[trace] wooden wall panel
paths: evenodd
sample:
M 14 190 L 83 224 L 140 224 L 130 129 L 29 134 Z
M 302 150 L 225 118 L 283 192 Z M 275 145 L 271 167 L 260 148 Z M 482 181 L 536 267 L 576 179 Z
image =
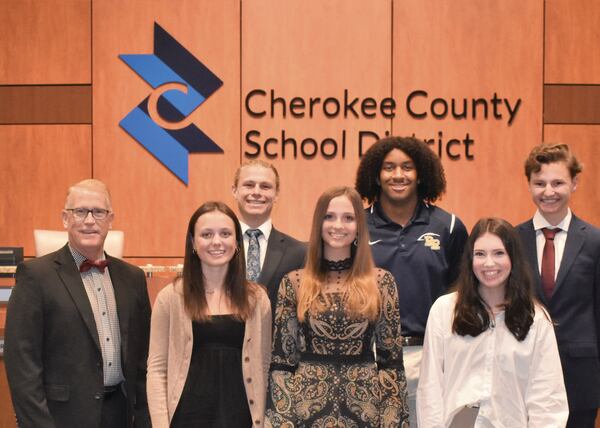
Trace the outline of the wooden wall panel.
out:
M 465 144 L 457 144 L 451 149 L 462 156 L 459 160 L 451 160 L 443 150 L 442 157 L 448 183 L 448 192 L 439 204 L 460 216 L 469 228 L 482 216 L 501 216 L 514 223 L 522 220 L 531 212 L 522 165 L 531 147 L 541 142 L 542 118 L 542 87 L 543 0 L 531 1 L 474 2 L 470 1 L 448 2 L 442 0 L 394 1 L 394 95 L 401 107 L 393 125 L 393 134 L 408 135 L 414 133 L 420 138 L 438 140 L 438 133 L 442 132 L 444 145 L 453 138 L 463 141 L 468 133 L 473 142 L 470 151 L 475 159 L 466 161 Z M 474 120 L 471 114 L 465 119 L 454 119 L 450 113 L 444 118 L 436 119 L 429 110 L 435 98 L 445 99 L 451 107 L 452 98 L 458 101 L 462 112 L 462 102 L 466 97 L 470 114 L 473 98 L 486 98 L 490 109 L 488 119 L 483 118 L 482 109 Z M 513 109 L 518 99 L 522 99 L 519 110 L 512 123 L 508 124 L 508 111 L 501 100 L 497 113 L 503 117 L 496 119 L 493 115 L 491 100 L 495 93 L 499 99 L 508 99 Z M 415 119 L 408 114 L 404 102 L 415 89 L 425 91 L 429 96 L 415 98 L 411 105 L 416 113 L 428 112 L 427 118 Z M 442 105 L 440 100 L 434 108 L 440 114 Z
M 600 3 L 596 0 L 580 0 L 576 1 L 564 0 L 546 0 L 545 41 L 545 83 L 567 83 L 600 84 L 600 56 L 597 49 L 600 45 L 600 33 L 598 25 L 600 21 Z
M 92 90 L 91 85 L 19 85 L 15 86 L 0 86 L 0 124 L 91 124 Z
M 0 0 L 0 84 L 33 84 L 90 83 L 91 74 L 90 51 L 90 22 L 91 0 Z
M 297 0 L 283 2 L 276 0 L 250 0 L 242 3 L 242 97 L 254 89 L 273 90 L 277 96 L 290 100 L 294 97 L 303 97 L 308 104 L 309 97 L 334 97 L 344 103 L 344 90 L 348 89 L 349 99 L 371 97 L 377 100 L 391 95 L 391 43 L 391 1 L 339 0 L 324 2 Z M 320 104 L 312 117 L 294 118 L 288 113 L 284 119 L 279 106 L 275 117 L 256 118 L 242 111 L 242 158 L 247 159 L 245 152 L 256 153 L 255 147 L 246 143 L 246 134 L 251 131 L 259 131 L 261 136 L 256 138 L 262 145 L 268 137 L 279 140 L 270 147 L 277 155 L 270 159 L 262 150 L 259 157 L 275 164 L 281 174 L 281 193 L 274 211 L 274 224 L 283 231 L 303 240 L 307 240 L 316 200 L 323 190 L 334 185 L 353 185 L 358 164 L 358 130 L 384 130 L 390 128 L 390 120 L 378 116 L 372 119 L 339 116 L 331 119 L 324 115 Z M 299 147 L 303 139 L 312 138 L 319 143 L 326 138 L 333 138 L 338 146 L 337 155 L 329 160 L 320 155 L 310 159 L 304 158 L 299 151 L 297 159 L 293 158 L 291 146 L 287 146 L 284 160 L 281 147 L 282 129 L 288 137 L 296 138 Z M 251 105 L 254 110 L 269 109 L 269 95 L 262 99 L 254 98 Z M 346 148 L 345 159 L 341 156 L 342 132 L 346 132 Z M 326 145 L 327 153 L 333 153 L 333 143 Z
M 239 1 L 180 1 L 175 4 L 167 0 L 142 1 L 111 1 L 94 2 L 93 25 L 93 71 L 94 89 L 93 98 L 94 176 L 106 182 L 111 188 L 118 226 L 126 232 L 126 256 L 144 257 L 182 256 L 185 232 L 190 215 L 203 202 L 210 199 L 225 199 L 230 193 L 231 178 L 239 162 Z M 158 161 L 142 146 L 119 127 L 119 122 L 151 92 L 151 88 L 124 63 L 118 58 L 118 54 L 149 54 L 153 52 L 153 27 L 155 21 L 167 31 L 220 78 L 225 84 L 190 116 L 193 122 L 225 150 L 225 154 L 191 154 L 189 158 L 189 183 L 187 187 Z
M 567 143 L 576 155 L 579 161 L 584 164 L 584 169 L 579 178 L 577 189 L 572 198 L 571 208 L 573 212 L 588 222 L 600 227 L 600 192 L 598 192 L 598 183 L 600 183 L 600 171 L 597 166 L 600 155 L 600 125 L 588 126 L 564 125 L 545 125 L 544 130 L 544 140 L 549 143 Z
M 0 196 L 0 232 L 3 246 L 23 246 L 25 256 L 34 256 L 33 235 L 33 228 L 62 230 L 61 211 L 64 205 L 67 188 L 74 183 L 91 176 L 91 127 L 87 125 L 2 125 L 0 129 L 0 152 L 2 156 L 2 166 L 0 170 L 0 183 L 4 183 Z

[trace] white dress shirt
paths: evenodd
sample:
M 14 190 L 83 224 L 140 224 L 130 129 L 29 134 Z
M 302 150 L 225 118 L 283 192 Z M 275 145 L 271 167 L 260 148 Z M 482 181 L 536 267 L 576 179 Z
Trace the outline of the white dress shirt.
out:
M 263 266 L 266 255 L 268 241 L 272 228 L 272 220 L 270 219 L 265 222 L 266 223 L 261 224 L 258 228 L 262 233 L 258 238 L 260 253 L 260 261 L 261 271 Z M 246 224 L 240 221 L 244 243 L 245 257 L 247 261 L 248 256 L 249 236 L 245 234 L 248 229 L 252 229 Z
M 476 337 L 458 335 L 452 332 L 452 326 L 457 293 L 455 292 L 439 298 L 431 308 L 425 334 L 421 372 L 417 393 L 417 415 L 419 428 L 448 427 L 456 414 L 466 406 L 480 408 L 474 427 L 514 428 L 535 427 L 543 428 L 564 427 L 568 417 L 568 407 L 561 366 L 553 327 L 544 310 L 536 305 L 534 321 L 526 338 L 520 342 L 513 336 L 504 323 L 504 311 L 495 316 L 495 325 Z
M 536 212 L 532 220 L 534 229 L 536 234 L 536 242 L 538 266 L 540 274 L 544 247 L 546 241 L 542 231 L 543 228 L 548 228 L 552 229 L 557 228 L 561 230 L 554 236 L 555 258 L 555 279 L 556 279 L 562 259 L 567 238 L 568 231 L 572 217 L 572 213 L 569 208 L 567 214 L 560 223 L 554 226 L 549 223 L 540 213 L 538 209 Z

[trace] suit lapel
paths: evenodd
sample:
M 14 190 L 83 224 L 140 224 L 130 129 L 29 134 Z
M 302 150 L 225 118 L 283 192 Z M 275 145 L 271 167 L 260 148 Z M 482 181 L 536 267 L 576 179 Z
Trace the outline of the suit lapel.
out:
M 555 293 L 564 283 L 568 273 L 583 245 L 585 240 L 585 226 L 578 218 L 573 215 L 568 232 L 564 250 L 555 285 Z
M 267 286 L 270 282 L 283 256 L 285 246 L 283 244 L 284 238 L 274 227 L 271 231 L 267 245 L 267 251 L 265 256 L 265 260 L 258 279 L 259 283 Z
M 523 233 L 522 236 L 522 240 L 526 256 L 531 266 L 531 270 L 534 284 L 534 292 L 547 307 L 549 303 L 542 288 L 537 252 L 537 245 L 536 234 L 532 220 L 529 220 L 522 229 Z
M 57 254 L 55 261 L 57 264 L 57 273 L 70 295 L 93 339 L 99 351 L 101 350 L 95 321 L 91 306 L 80 274 L 67 244 Z
M 127 352 L 129 321 L 130 315 L 129 310 L 130 310 L 127 278 L 128 278 L 127 274 L 123 271 L 123 266 L 119 260 L 107 255 L 107 259 L 109 260 L 109 270 L 111 281 L 113 287 L 120 329 L 122 358 L 124 362 Z

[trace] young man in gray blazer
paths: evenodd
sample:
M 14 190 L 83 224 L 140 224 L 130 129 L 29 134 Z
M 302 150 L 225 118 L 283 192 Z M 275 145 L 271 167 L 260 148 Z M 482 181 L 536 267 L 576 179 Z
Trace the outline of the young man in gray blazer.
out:
M 266 287 L 271 303 L 273 316 L 274 316 L 278 290 L 281 280 L 285 274 L 293 270 L 303 267 L 306 250 L 305 244 L 279 231 L 273 227 L 271 219 L 271 212 L 279 193 L 280 180 L 277 170 L 272 164 L 259 160 L 252 160 L 244 163 L 237 169 L 232 187 L 232 193 L 237 203 L 244 240 L 248 279 L 260 283 Z
M 569 208 L 570 198 L 577 187 L 579 174 L 583 169 L 566 144 L 535 146 L 524 164 L 531 195 L 537 210 L 532 219 L 518 226 L 535 281 L 535 292 L 540 301 L 547 307 L 554 323 L 570 410 L 567 428 L 593 428 L 600 399 L 600 230 L 575 216 Z
M 146 395 L 146 363 L 149 339 L 150 305 L 143 271 L 104 252 L 103 245 L 114 216 L 108 189 L 99 180 L 83 180 L 69 189 L 62 215 L 64 225 L 68 233 L 68 243 L 56 252 L 20 264 L 17 269 L 16 282 L 8 305 L 5 334 L 5 365 L 18 425 L 22 428 L 57 428 L 66 427 L 111 428 L 150 427 Z

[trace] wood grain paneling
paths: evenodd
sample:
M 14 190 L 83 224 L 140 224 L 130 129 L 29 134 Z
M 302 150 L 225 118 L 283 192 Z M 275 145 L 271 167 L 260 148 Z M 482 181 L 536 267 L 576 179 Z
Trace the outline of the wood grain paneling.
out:
M 544 86 L 544 124 L 600 124 L 600 85 L 547 85 Z
M 12 403 L 8 387 L 8 383 L 6 375 L 5 368 L 4 359 L 0 357 L 0 428 L 12 428 L 16 427 L 16 422 L 13 409 L 12 407 Z
M 600 84 L 600 56 L 597 49 L 600 45 L 600 33 L 598 25 L 600 21 L 600 3 L 596 0 L 546 0 L 545 39 L 545 83 L 561 83 Z
M 472 1 L 447 2 L 442 0 L 406 0 L 394 2 L 394 95 L 401 107 L 393 125 L 394 134 L 414 134 L 420 138 L 437 140 L 433 148 L 437 152 L 440 131 L 443 145 L 442 156 L 448 183 L 447 193 L 439 204 L 457 214 L 470 228 L 478 218 L 485 216 L 501 216 L 514 223 L 525 218 L 530 211 L 526 183 L 522 171 L 522 164 L 531 147 L 541 142 L 542 118 L 542 77 L 543 1 L 527 1 L 478 2 L 476 6 Z M 435 98 L 446 100 L 450 110 L 453 98 L 458 107 L 456 113 L 462 112 L 465 98 L 468 106 L 467 118 L 454 118 L 451 113 L 442 118 L 433 117 L 431 107 L 439 115 L 444 104 Z M 405 102 L 414 90 L 426 91 L 427 95 L 414 98 L 411 106 L 414 113 L 428 113 L 425 118 L 417 119 L 408 114 Z M 500 100 L 507 99 L 513 109 L 520 98 L 521 104 L 513 122 L 509 124 L 509 113 L 504 101 L 499 101 L 495 117 L 492 101 L 495 95 Z M 472 115 L 472 99 L 486 98 L 489 110 L 487 120 L 480 106 L 476 119 Z M 444 150 L 449 139 L 458 139 L 462 143 L 453 145 L 451 151 L 462 156 L 459 160 L 451 160 Z M 466 160 L 464 140 L 468 134 L 473 141 L 469 149 L 474 159 Z
M 600 192 L 598 192 L 598 183 L 600 183 L 600 171 L 597 167 L 598 159 L 600 159 L 600 125 L 588 126 L 564 125 L 545 125 L 544 130 L 544 141 L 550 143 L 567 143 L 584 166 L 583 172 L 579 176 L 577 188 L 571 199 L 571 207 L 574 213 L 588 222 L 600 227 Z
M 0 0 L 0 84 L 63 84 L 90 83 L 91 74 L 90 33 L 91 0 Z
M 0 196 L 0 228 L 3 246 L 23 246 L 25 256 L 34 256 L 33 235 L 33 228 L 63 230 L 60 213 L 64 205 L 67 188 L 74 183 L 91 176 L 91 127 L 87 125 L 1 125 L 0 130 L 0 153 L 2 153 L 2 166 L 0 170 L 0 183 L 4 183 Z
M 0 86 L 0 124 L 91 124 L 92 90 L 91 85 L 21 85 L 17 86 Z
M 167 0 L 139 0 L 126 2 L 111 0 L 94 3 L 93 77 L 94 81 L 93 117 L 94 125 L 94 175 L 108 184 L 111 189 L 119 227 L 125 231 L 127 238 L 126 256 L 181 256 L 187 223 L 194 210 L 203 202 L 210 199 L 226 199 L 230 193 L 231 178 L 239 161 L 239 1 L 230 0 L 221 2 L 191 0 L 174 3 Z M 135 140 L 119 127 L 119 122 L 151 92 L 151 88 L 124 63 L 118 58 L 118 54 L 149 54 L 153 52 L 153 31 L 154 21 L 159 24 L 220 78 L 225 84 L 190 115 L 194 123 L 224 149 L 225 154 L 190 154 L 189 159 L 189 183 L 187 187 Z
M 322 191 L 333 185 L 353 185 L 358 164 L 358 134 L 360 130 L 389 130 L 391 121 L 378 114 L 374 118 L 356 117 L 351 113 L 346 118 L 343 113 L 329 119 L 323 112 L 324 100 L 330 96 L 339 100 L 343 110 L 345 89 L 349 99 L 360 98 L 356 107 L 368 96 L 378 100 L 391 95 L 391 1 L 338 0 L 325 2 L 297 0 L 283 2 L 275 0 L 253 0 L 242 2 L 242 95 L 244 99 L 252 90 L 261 89 L 267 93 L 266 97 L 256 97 L 251 100 L 253 110 L 268 110 L 264 117 L 254 117 L 242 111 L 242 158 L 246 159 L 245 152 L 256 153 L 256 148 L 246 143 L 246 133 L 257 130 L 261 135 L 252 138 L 261 144 L 260 158 L 274 163 L 281 176 L 281 192 L 273 216 L 275 226 L 300 239 L 307 240 L 315 203 Z M 307 105 L 310 98 L 321 98 L 310 118 L 306 107 L 304 117 L 293 117 L 288 110 L 284 119 L 280 102 L 272 118 L 270 114 L 270 90 L 289 103 L 292 98 L 301 97 Z M 320 144 L 326 138 L 334 139 L 338 146 L 337 154 L 328 160 L 320 154 L 312 158 L 304 158 L 300 152 L 302 140 L 312 138 Z M 286 153 L 283 159 L 282 132 L 289 138 L 296 139 L 297 159 L 293 155 L 293 143 L 286 144 Z M 268 149 L 276 155 L 271 158 L 264 153 L 264 143 L 269 138 L 277 139 Z M 343 134 L 346 138 L 345 157 L 341 157 Z M 325 153 L 333 153 L 333 143 L 328 141 Z M 328 106 L 330 114 L 335 110 L 334 100 Z M 312 152 L 311 143 L 306 143 L 307 153 Z

